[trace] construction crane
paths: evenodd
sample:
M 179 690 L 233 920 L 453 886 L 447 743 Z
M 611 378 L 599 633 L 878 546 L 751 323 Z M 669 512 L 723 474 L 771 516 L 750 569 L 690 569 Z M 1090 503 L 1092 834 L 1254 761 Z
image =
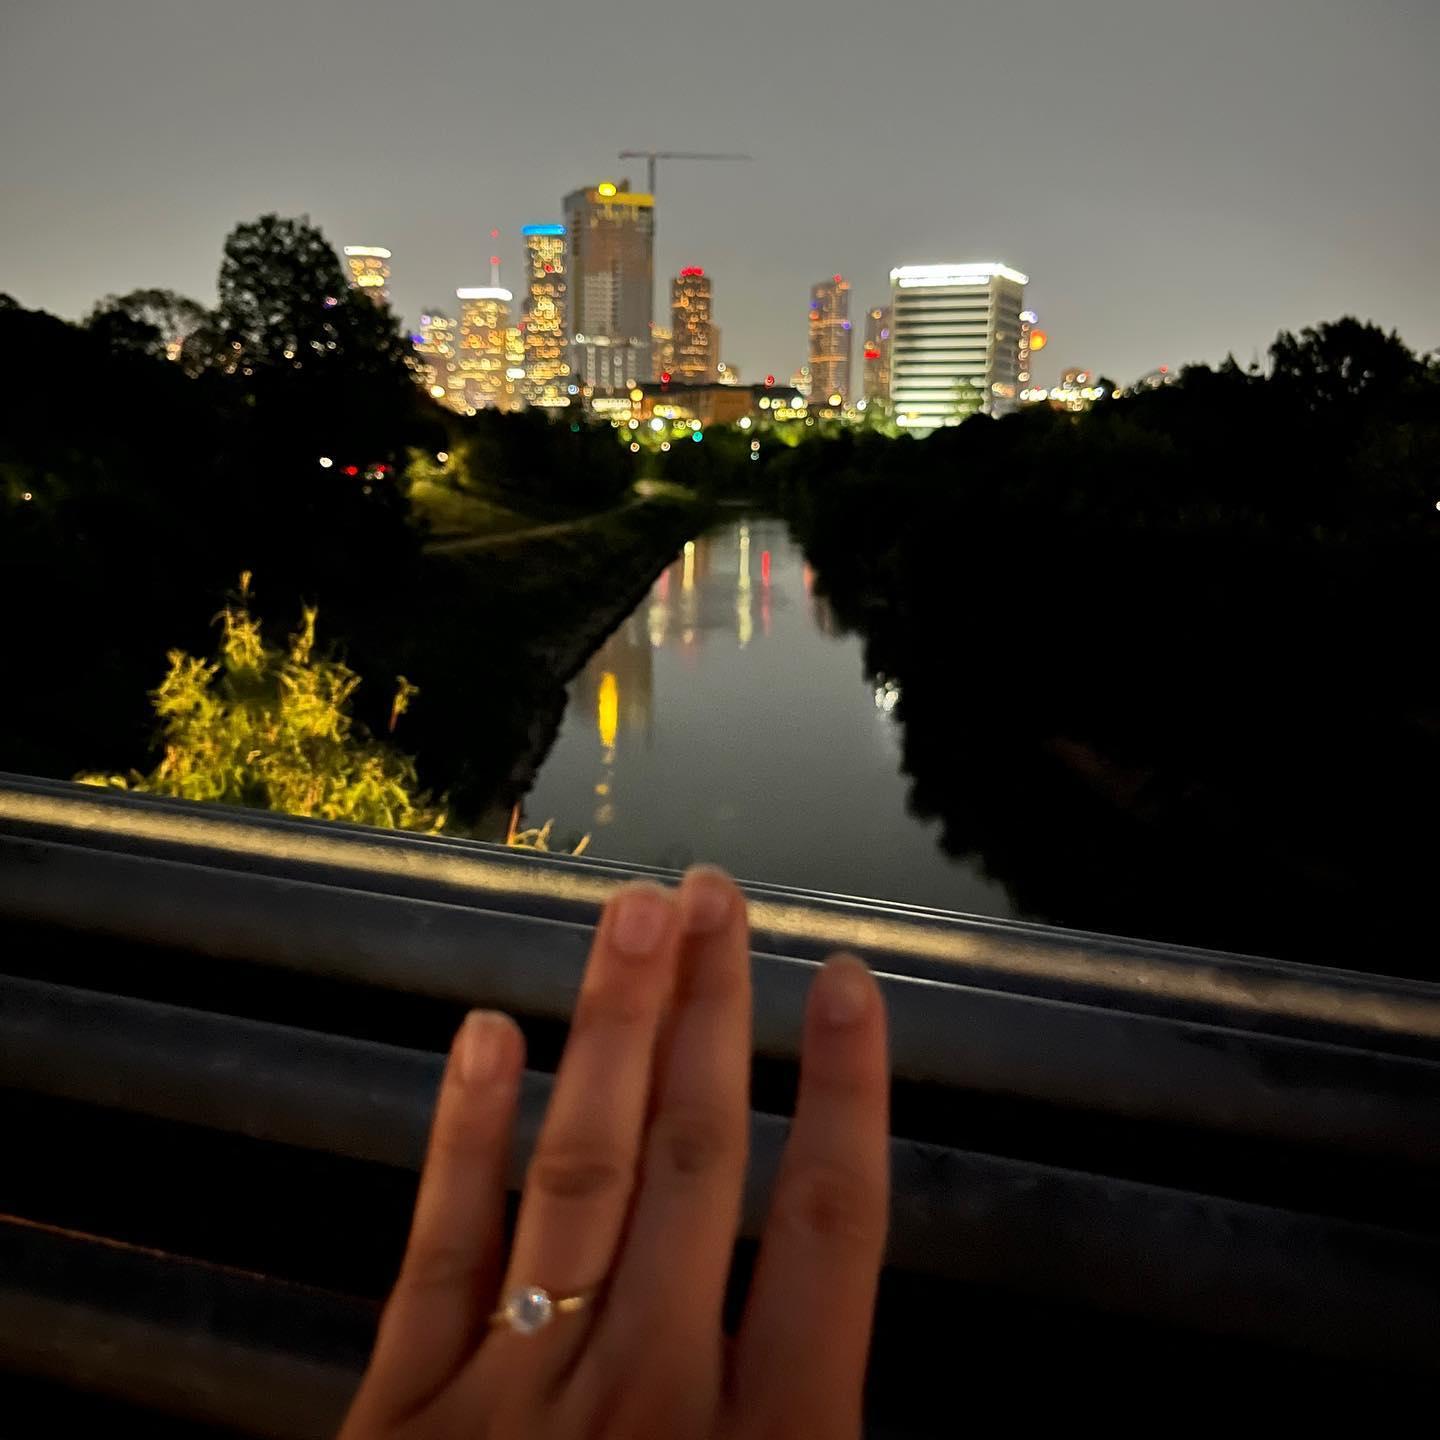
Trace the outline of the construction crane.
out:
M 644 159 L 647 163 L 647 192 L 653 195 L 656 189 L 657 160 L 749 161 L 755 157 L 746 154 L 647 150 L 628 150 L 619 152 L 618 159 Z

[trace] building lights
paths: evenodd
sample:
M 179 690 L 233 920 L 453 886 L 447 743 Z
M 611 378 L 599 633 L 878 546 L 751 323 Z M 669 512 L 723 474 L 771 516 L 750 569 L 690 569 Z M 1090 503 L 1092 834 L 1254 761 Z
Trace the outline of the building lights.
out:
M 680 382 L 706 384 L 717 379 L 719 354 L 718 333 L 713 322 L 712 281 L 700 266 L 687 266 L 671 281 L 671 324 L 665 359 L 669 372 Z
M 921 432 L 959 423 L 975 413 L 1001 415 L 1013 409 L 1018 392 L 1027 377 L 1032 326 L 1023 320 L 1025 275 L 999 262 L 959 262 L 898 267 L 892 271 L 890 393 L 901 427 Z
M 850 391 L 851 345 L 851 329 L 848 312 L 850 284 L 837 274 L 812 286 L 810 292 L 809 327 L 809 364 L 812 392 L 823 396 L 838 395 L 842 398 L 831 403 L 839 404 Z
M 355 288 L 370 294 L 377 302 L 389 300 L 390 261 L 393 253 L 385 247 L 347 245 L 342 248 L 350 284 Z M 324 302 L 327 308 L 333 307 L 335 301 L 329 297 Z
M 1029 284 L 1029 276 L 998 262 L 968 264 L 930 264 L 896 267 L 890 271 L 891 283 L 901 289 L 922 287 L 926 288 L 984 286 L 996 279 L 1006 279 L 1021 286 Z
M 333 459 L 328 456 L 320 456 L 318 462 L 321 468 L 330 469 L 333 465 Z

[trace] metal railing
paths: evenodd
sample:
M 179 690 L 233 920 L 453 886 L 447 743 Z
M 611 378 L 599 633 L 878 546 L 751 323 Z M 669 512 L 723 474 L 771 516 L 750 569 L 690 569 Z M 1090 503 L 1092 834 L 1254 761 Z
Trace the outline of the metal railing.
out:
M 836 946 L 859 951 L 879 973 L 890 1006 L 896 1081 L 890 1266 L 929 1283 L 1009 1295 L 1296 1354 L 1417 1374 L 1440 1372 L 1440 1209 L 1440 987 L 752 885 L 758 1095 L 743 1233 L 754 1235 L 786 1130 L 776 1113 L 795 1059 L 803 990 L 815 963 Z M 61 1116 L 98 1115 L 394 1170 L 417 1166 L 448 1027 L 471 1004 L 505 1007 L 537 1033 L 542 1064 L 568 1017 L 597 907 L 635 868 L 157 800 L 0 776 L 0 1086 Z M 240 1277 L 183 1254 L 149 1258 L 100 1233 L 88 1241 L 34 1213 L 0 1224 L 0 1245 L 33 1262 L 0 1279 L 0 1357 L 12 1367 L 86 1382 L 156 1407 L 278 1434 L 316 1434 L 313 1404 L 291 1428 L 240 1405 L 226 1366 L 234 1341 L 202 1347 L 208 1369 L 175 1388 L 117 1374 L 92 1295 L 48 1296 L 38 1255 L 91 1255 L 96 1279 L 154 1264 L 222 1289 L 284 1283 L 284 1275 Z M 516 1184 L 548 1092 L 549 1075 L 537 1070 L 524 1084 Z M 166 1329 L 184 1355 L 184 1323 L 112 1302 L 137 1334 Z M 249 1328 L 245 1345 L 263 1357 L 286 1342 Z M 62 1339 L 36 1349 L 36 1315 L 45 1313 Z

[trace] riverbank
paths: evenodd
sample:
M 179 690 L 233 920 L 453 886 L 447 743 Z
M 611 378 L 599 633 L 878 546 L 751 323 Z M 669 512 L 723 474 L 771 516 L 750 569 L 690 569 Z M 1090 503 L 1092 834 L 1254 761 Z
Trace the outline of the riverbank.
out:
M 655 579 L 690 536 L 707 524 L 710 506 L 688 493 L 669 486 L 592 516 L 503 536 L 505 543 L 446 544 L 428 549 L 420 566 L 421 589 L 403 671 L 421 690 L 416 704 L 405 720 L 400 741 L 417 756 L 424 783 L 449 795 L 454 827 L 487 837 L 499 834 L 512 805 L 523 795 L 553 741 L 565 704 L 565 687 L 621 620 L 641 601 Z

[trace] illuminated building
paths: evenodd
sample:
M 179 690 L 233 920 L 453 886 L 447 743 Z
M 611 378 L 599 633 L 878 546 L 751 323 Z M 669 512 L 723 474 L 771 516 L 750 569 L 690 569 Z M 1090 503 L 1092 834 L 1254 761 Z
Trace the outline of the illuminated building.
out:
M 685 383 L 705 383 L 715 379 L 718 349 L 714 332 L 711 281 L 700 266 L 689 266 L 682 269 L 672 282 L 672 331 L 673 361 L 669 369 L 675 380 Z
M 1092 370 L 1073 367 L 1062 372 L 1060 383 L 1052 388 L 1028 388 L 1021 391 L 1020 400 L 1031 403 L 1048 402 L 1052 408 L 1075 412 L 1089 410 L 1095 401 L 1110 398 L 1112 392 L 1108 385 L 1102 384 Z
M 595 389 L 629 390 L 641 377 L 641 368 L 649 365 L 648 348 L 623 341 L 577 334 L 571 346 L 571 360 L 574 376 Z
M 366 246 L 344 246 L 343 252 L 350 285 L 364 291 L 378 302 L 389 302 L 389 290 L 391 250 L 382 247 Z
M 878 306 L 867 311 L 863 348 L 862 381 L 862 395 L 867 402 L 888 402 L 890 395 L 890 328 L 891 310 L 889 306 Z
M 812 375 L 811 368 L 807 363 L 792 373 L 789 382 L 790 388 L 804 400 L 812 394 Z
M 671 372 L 674 362 L 673 331 L 658 325 L 651 325 L 651 354 L 653 371 L 656 379 L 662 379 Z
M 977 412 L 999 416 L 1013 411 L 1019 396 L 1019 342 L 1026 276 L 1000 263 L 910 265 L 892 270 L 891 403 L 898 425 L 921 432 L 956 423 Z
M 618 183 L 606 182 L 570 193 L 564 199 L 564 218 L 570 241 L 570 322 L 573 327 L 574 366 L 587 384 L 608 386 L 652 378 L 650 347 L 653 312 L 653 196 L 630 191 L 628 179 Z
M 457 404 L 457 325 L 454 319 L 439 310 L 421 314 L 419 333 L 412 337 L 424 387 L 438 403 Z
M 499 408 L 512 411 L 524 408 L 526 401 L 526 353 L 524 332 L 518 324 L 505 327 L 504 336 L 505 380 Z
M 739 368 L 732 363 L 720 361 L 717 364 L 717 377 L 720 384 L 730 386 L 738 386 L 741 382 L 741 373 Z M 718 328 L 717 330 L 717 350 L 718 348 Z
M 842 401 L 849 398 L 851 377 L 851 323 L 849 317 L 849 283 L 838 274 L 811 287 L 809 317 L 809 349 L 810 393 L 821 400 L 838 394 Z
M 510 290 L 497 286 L 461 288 L 455 293 L 461 304 L 456 372 L 462 408 L 475 410 L 499 407 L 505 402 L 507 393 L 507 371 L 513 354 L 509 337 L 509 308 L 513 298 Z
M 1033 386 L 1033 357 L 1044 350 L 1048 343 L 1048 335 L 1038 327 L 1038 317 L 1033 310 L 1025 310 L 1020 313 L 1020 331 L 1018 347 L 1018 366 L 1017 381 L 1022 389 Z
M 524 395 L 530 405 L 541 408 L 561 408 L 571 403 L 567 388 L 571 371 L 567 273 L 568 249 L 565 226 L 551 223 L 522 226 L 528 287 L 523 313 L 523 343 Z

